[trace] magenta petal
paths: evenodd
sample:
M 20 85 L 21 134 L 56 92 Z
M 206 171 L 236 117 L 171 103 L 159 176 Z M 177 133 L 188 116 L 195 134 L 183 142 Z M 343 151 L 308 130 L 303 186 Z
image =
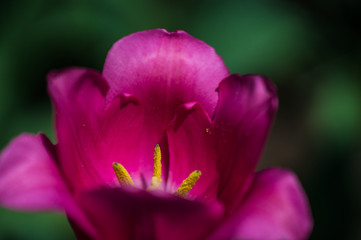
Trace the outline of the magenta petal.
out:
M 175 108 L 179 105 L 186 102 L 197 101 L 206 109 L 209 114 L 213 113 L 217 100 L 217 95 L 215 91 L 220 81 L 229 74 L 228 70 L 222 60 L 210 46 L 182 31 L 177 31 L 170 33 L 162 29 L 156 29 L 135 33 L 123 38 L 114 44 L 108 54 L 104 67 L 103 74 L 109 83 L 110 89 L 107 100 L 112 99 L 120 93 L 126 92 L 134 95 L 140 99 L 142 105 L 146 105 L 148 111 L 163 110 L 157 114 L 159 118 L 172 118 Z
M 91 235 L 93 234 L 92 228 L 87 220 L 82 214 L 75 203 L 58 171 L 53 158 L 54 147 L 44 135 L 33 136 L 23 134 L 12 141 L 3 151 L 0 156 L 0 204 L 5 207 L 19 210 L 36 211 L 57 211 L 66 212 L 67 215 Z
M 227 69 L 222 60 L 210 46 L 182 31 L 176 31 L 170 34 L 165 30 L 157 29 L 135 33 L 124 38 L 115 43 L 109 52 L 104 67 L 103 74 L 110 87 L 107 97 L 107 104 L 120 93 L 130 93 L 138 98 L 145 111 L 144 125 L 139 147 L 143 151 L 139 154 L 139 158 L 144 160 L 144 167 L 148 168 L 144 175 L 145 181 L 149 181 L 153 174 L 148 174 L 152 168 L 152 157 L 155 145 L 161 143 L 166 129 L 170 120 L 174 117 L 175 110 L 178 106 L 187 102 L 196 101 L 200 103 L 209 114 L 213 114 L 217 99 L 216 89 L 220 81 L 229 74 Z
M 174 191 L 179 187 L 183 180 L 187 178 L 190 173 L 196 170 L 200 170 L 202 174 L 200 178 L 189 193 L 189 197 L 195 197 L 204 200 L 214 200 L 217 196 L 219 177 L 216 167 L 216 163 L 215 142 L 213 125 L 208 115 L 199 104 L 193 102 L 182 105 L 177 109 L 176 114 L 167 132 L 169 147 L 169 152 L 170 156 L 169 165 L 168 191 Z
M 53 71 L 48 74 L 48 88 L 51 98 L 57 109 L 57 113 L 62 115 L 65 114 L 80 112 L 79 115 L 92 110 L 92 112 L 101 111 L 104 107 L 104 97 L 108 90 L 108 85 L 99 73 L 93 70 L 82 68 L 70 68 L 60 71 Z
M 215 126 L 215 131 L 218 141 L 217 145 L 218 161 L 218 168 L 221 174 L 221 179 L 219 195 L 220 199 L 227 205 L 229 210 L 237 206 L 242 199 L 248 187 L 252 180 L 253 173 L 257 164 L 263 149 L 267 135 L 278 105 L 278 101 L 274 87 L 266 78 L 256 75 L 232 75 L 221 82 L 219 89 L 219 102 L 217 106 L 214 120 Z M 234 195 L 234 189 L 237 189 L 237 196 Z
M 1 155 L 0 168 L 0 200 L 2 205 L 16 209 L 31 210 L 58 210 L 61 208 L 63 199 L 61 195 L 66 195 L 67 190 L 57 170 L 49 151 L 45 145 L 49 141 L 42 136 L 21 135 L 11 142 Z
M 262 239 L 266 240 L 281 239 L 297 240 L 302 239 L 307 239 L 313 227 L 313 223 L 309 205 L 307 198 L 296 176 L 292 173 L 286 170 L 278 169 L 267 169 L 256 174 L 253 184 L 247 197 L 238 212 L 219 229 L 217 231 L 211 239 Z
M 192 239 L 202 239 L 214 227 L 221 217 L 222 209 L 219 204 L 206 205 L 198 202 L 190 201 L 162 192 L 147 192 L 142 190 L 132 189 L 120 189 L 122 188 L 109 189 L 105 189 L 96 190 L 83 194 L 79 200 L 90 218 L 98 228 L 101 239 L 113 240 L 122 239 L 155 239 L 164 240 L 171 239 L 175 240 Z
M 117 187 L 119 184 L 115 177 L 112 166 L 112 162 L 117 162 L 123 165 L 131 175 L 134 182 L 139 188 L 143 184 L 141 174 L 149 173 L 153 174 L 153 163 L 147 165 L 143 163 L 148 159 L 143 159 L 140 156 L 143 150 L 139 147 L 140 137 L 142 130 L 144 113 L 142 106 L 138 105 L 138 101 L 135 97 L 125 94 L 124 95 L 120 95 L 110 104 L 108 106 L 102 114 L 98 130 L 97 136 L 94 142 L 92 156 L 88 156 L 92 165 L 96 167 L 103 182 L 114 182 Z M 152 155 L 150 155 L 149 159 L 152 163 Z
M 71 69 L 58 73 L 49 75 L 49 90 L 55 105 L 57 134 L 58 140 L 58 151 L 62 170 L 70 186 L 76 191 L 96 187 L 100 185 L 118 184 L 112 168 L 112 162 L 120 162 L 133 171 L 138 171 L 140 165 L 136 159 L 139 136 L 143 122 L 143 111 L 134 97 L 127 95 L 120 95 L 105 108 L 104 97 L 107 90 L 107 85 L 100 74 L 90 70 L 84 69 Z
M 93 135 L 97 128 L 98 120 L 100 114 L 104 108 L 104 99 L 107 89 L 106 84 L 99 73 L 91 70 L 79 68 L 74 68 L 61 71 L 53 72 L 48 75 L 48 89 L 55 107 L 56 126 L 58 142 L 58 150 L 61 169 L 72 188 L 82 187 L 93 183 L 88 179 L 92 178 L 95 181 L 100 181 L 93 169 L 88 162 L 87 155 L 93 155 L 93 146 L 88 146 L 94 138 Z M 88 174 L 94 175 L 87 178 Z

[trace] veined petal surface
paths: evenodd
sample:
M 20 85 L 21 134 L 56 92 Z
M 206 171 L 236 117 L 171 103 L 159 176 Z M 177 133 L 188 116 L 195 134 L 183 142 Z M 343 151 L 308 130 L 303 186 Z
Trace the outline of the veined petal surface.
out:
M 140 146 L 143 154 L 138 158 L 142 159 L 144 167 L 148 167 L 144 176 L 147 182 L 152 177 L 152 157 L 154 146 L 161 142 L 168 124 L 173 118 L 177 107 L 188 102 L 197 101 L 212 117 L 217 101 L 217 95 L 215 91 L 218 85 L 229 73 L 228 69 L 212 47 L 182 31 L 177 31 L 170 33 L 162 29 L 155 29 L 132 34 L 121 39 L 113 45 L 107 56 L 103 71 L 103 75 L 108 83 L 110 88 L 107 97 L 107 104 L 120 93 L 129 93 L 137 97 L 144 108 L 145 114 Z
M 231 75 L 222 82 L 219 87 L 219 101 L 216 109 L 214 121 L 217 141 L 218 167 L 221 175 L 219 197 L 227 206 L 230 211 L 234 210 L 242 200 L 246 192 L 252 181 L 254 171 L 259 160 L 274 116 L 278 106 L 278 101 L 276 91 L 274 87 L 268 79 L 258 75 Z M 235 189 L 237 190 L 236 196 Z
M 13 209 L 27 211 L 56 211 L 66 213 L 71 220 L 75 222 L 85 230 L 90 236 L 94 236 L 94 230 L 91 224 L 78 207 L 59 172 L 54 158 L 55 148 L 45 135 L 39 135 L 35 136 L 27 134 L 22 134 L 16 138 L 1 152 L 0 159 L 0 205 Z
M 313 223 L 309 205 L 307 198 L 296 176 L 291 172 L 287 170 L 275 168 L 271 168 L 257 173 L 248 194 L 243 203 L 236 213 L 223 223 L 223 224 L 209 240 L 228 239 L 260 239 L 268 240 L 281 239 L 294 240 L 307 239 L 313 227 Z
M 170 154 L 169 159 L 169 167 L 168 190 L 174 191 L 190 173 L 196 170 L 201 171 L 201 176 L 189 193 L 189 197 L 205 201 L 215 201 L 217 198 L 217 193 L 219 181 L 219 175 L 217 168 L 215 146 L 216 140 L 214 134 L 214 130 L 213 125 L 208 115 L 202 107 L 198 103 L 192 102 L 180 106 L 177 110 L 176 114 L 169 127 L 167 133 Z
M 139 138 L 143 123 L 143 110 L 135 98 L 128 94 L 118 95 L 105 109 L 105 95 L 107 91 L 107 84 L 99 73 L 87 69 L 73 68 L 49 75 L 49 91 L 54 103 L 58 144 L 57 144 L 60 166 L 72 190 L 76 191 L 93 188 L 103 185 L 114 185 L 118 183 L 112 168 L 112 162 L 119 162 L 137 174 L 136 178 L 140 183 L 140 177 L 137 177 L 142 166 L 137 156 L 140 149 L 138 147 Z

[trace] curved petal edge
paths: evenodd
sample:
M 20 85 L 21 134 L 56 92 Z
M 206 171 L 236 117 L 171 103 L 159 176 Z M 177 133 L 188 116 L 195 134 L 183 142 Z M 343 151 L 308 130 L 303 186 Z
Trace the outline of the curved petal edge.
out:
M 0 156 L 0 204 L 5 207 L 18 210 L 33 211 L 56 211 L 64 213 L 84 229 L 89 235 L 94 236 L 95 233 L 91 225 L 80 210 L 71 195 L 57 168 L 54 157 L 55 149 L 47 137 L 41 134 L 35 136 L 27 134 L 22 134 L 13 140 L 2 152 Z
M 127 92 L 133 94 L 141 100 L 141 104 L 146 106 L 146 108 L 153 108 L 158 105 L 165 105 L 166 118 L 171 119 L 173 114 L 170 114 L 177 106 L 186 102 L 195 101 L 199 102 L 206 110 L 209 114 L 213 114 L 214 109 L 217 101 L 217 94 L 215 91 L 220 81 L 230 74 L 222 59 L 217 54 L 213 48 L 183 31 L 175 31 L 170 33 L 163 29 L 155 29 L 135 33 L 121 39 L 114 44 L 108 53 L 104 67 L 103 74 L 109 84 L 110 88 L 107 98 L 108 102 L 120 93 Z
M 218 168 L 222 177 L 220 183 L 219 197 L 228 207 L 231 211 L 241 202 L 251 183 L 254 172 L 261 155 L 274 117 L 278 106 L 278 101 L 276 89 L 268 79 L 259 75 L 240 75 L 234 74 L 222 81 L 218 89 L 219 95 L 219 100 L 214 117 L 215 131 L 218 140 L 217 144 L 218 164 Z M 239 189 L 238 195 L 234 196 L 234 189 Z
M 266 240 L 281 239 L 296 240 L 303 239 L 307 239 L 312 231 L 313 223 L 310 207 L 305 193 L 300 183 L 295 175 L 291 172 L 287 170 L 276 168 L 272 168 L 257 172 L 246 199 L 242 205 L 232 217 L 222 226 L 217 231 L 210 239 L 227 239 L 231 238 L 250 239 L 262 239 Z

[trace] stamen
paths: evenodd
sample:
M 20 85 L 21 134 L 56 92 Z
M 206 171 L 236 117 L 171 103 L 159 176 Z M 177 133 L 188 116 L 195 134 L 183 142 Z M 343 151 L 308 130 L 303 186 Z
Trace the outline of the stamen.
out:
M 154 164 L 153 175 L 150 186 L 149 185 L 148 190 L 154 190 L 160 188 L 161 178 L 161 150 L 159 144 L 156 144 L 154 151 Z M 175 192 L 174 194 L 180 197 L 186 197 L 195 184 L 199 179 L 201 175 L 201 171 L 194 171 L 186 178 Z M 127 170 L 120 163 L 114 162 L 112 166 L 116 176 L 121 186 L 135 186 L 133 181 Z
M 161 152 L 159 144 L 158 143 L 155 147 L 154 154 L 154 165 L 153 176 L 151 180 L 151 184 L 149 188 L 150 190 L 153 189 L 159 188 L 161 180 Z
M 132 179 L 126 169 L 120 164 L 116 162 L 114 162 L 113 165 L 113 169 L 118 180 L 121 186 L 128 186 L 126 185 L 134 186 L 134 183 Z
M 179 188 L 178 188 L 174 194 L 181 197 L 185 197 L 189 192 L 198 180 L 200 177 L 201 173 L 202 172 L 197 170 L 193 172 L 192 172 L 182 183 Z

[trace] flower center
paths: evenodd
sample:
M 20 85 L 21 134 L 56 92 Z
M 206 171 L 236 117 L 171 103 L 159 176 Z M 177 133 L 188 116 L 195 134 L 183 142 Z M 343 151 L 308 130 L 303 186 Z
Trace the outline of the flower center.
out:
M 152 190 L 159 189 L 161 181 L 162 181 L 161 176 L 161 151 L 159 145 L 157 144 L 154 151 L 154 164 L 153 175 L 150 186 L 149 185 L 148 190 Z M 191 173 L 181 184 L 178 189 L 173 193 L 180 197 L 185 197 L 193 187 L 200 177 L 202 171 L 196 170 Z M 118 180 L 121 186 L 135 186 L 133 181 L 130 175 L 126 169 L 120 164 L 114 161 L 113 165 L 113 169 Z

